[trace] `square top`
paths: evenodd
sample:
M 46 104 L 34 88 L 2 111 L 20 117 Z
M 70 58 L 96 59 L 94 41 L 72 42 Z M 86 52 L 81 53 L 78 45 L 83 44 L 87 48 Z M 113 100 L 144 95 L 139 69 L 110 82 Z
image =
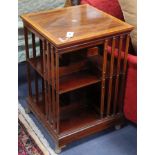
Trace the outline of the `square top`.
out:
M 55 46 L 59 47 L 63 46 L 67 46 L 71 44 L 76 44 L 81 42 L 108 36 L 131 31 L 134 27 L 110 15 L 91 6 L 87 4 L 85 5 L 81 5 L 58 9 L 57 9 L 35 13 L 31 13 L 22 15 L 21 17 L 25 23 L 27 23 L 43 36 L 53 43 Z M 74 32 L 74 34 L 72 38 L 66 38 L 67 31 L 68 32 Z

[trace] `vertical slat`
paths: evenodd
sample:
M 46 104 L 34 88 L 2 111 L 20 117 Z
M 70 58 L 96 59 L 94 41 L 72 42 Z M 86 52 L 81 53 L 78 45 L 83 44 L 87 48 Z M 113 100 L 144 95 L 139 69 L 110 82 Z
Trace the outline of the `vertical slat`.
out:
M 40 46 L 40 54 L 42 61 L 42 68 L 43 66 L 43 42 L 40 38 L 39 42 Z M 44 79 L 42 77 L 42 98 L 43 102 L 45 102 L 45 98 L 44 85 Z M 43 72 L 43 67 L 42 70 Z
M 47 45 L 46 40 L 44 40 L 43 43 L 43 66 L 44 80 L 44 85 L 45 99 L 45 109 L 46 119 L 48 119 L 48 105 L 47 101 L 48 103 L 47 96 L 47 82 L 46 81 L 47 77 L 47 73 L 46 58 L 46 53 L 47 47 L 46 43 Z
M 126 76 L 124 75 L 126 75 L 127 63 L 128 49 L 129 48 L 130 36 L 131 35 L 127 34 L 126 39 L 126 44 L 124 56 L 123 66 L 123 70 L 122 81 L 121 79 L 122 82 L 121 83 L 120 96 L 121 94 L 119 104 L 120 104 L 119 107 L 119 112 L 122 112 L 123 110 L 123 103 L 125 91 L 125 80 Z
M 124 60 L 123 73 L 125 74 L 126 73 L 127 63 L 128 51 L 130 38 L 130 35 L 128 33 L 126 40 L 126 44 L 125 55 Z
M 117 106 L 118 92 L 119 81 L 120 71 L 120 64 L 121 58 L 122 46 L 123 36 L 121 35 L 119 39 L 119 48 L 117 62 L 117 69 L 116 78 L 115 87 L 114 102 L 113 113 L 116 114 Z
M 101 89 L 101 106 L 100 111 L 101 119 L 103 117 L 104 113 L 104 107 L 105 93 L 105 84 L 106 70 L 107 58 L 107 54 L 108 40 L 106 39 L 104 43 L 103 59 L 102 62 L 102 74 Z
M 39 100 L 38 97 L 39 96 L 38 89 L 38 75 L 36 71 L 35 72 L 35 77 L 34 75 L 35 85 L 35 94 L 36 102 L 37 104 Z M 36 34 L 32 33 L 32 42 L 33 56 L 34 60 L 36 57 L 36 46 L 35 39 L 35 35 Z
M 42 82 L 42 100 L 44 104 L 45 102 L 45 94 L 44 87 L 45 89 L 44 82 L 44 78 L 41 78 Z
M 39 103 L 39 98 L 38 85 L 38 74 L 35 70 L 35 78 L 34 76 L 35 80 L 35 93 L 36 103 Z
M 56 116 L 55 112 L 56 108 L 55 103 L 56 105 L 55 100 L 55 62 L 54 64 L 55 60 L 54 55 L 55 50 L 54 47 L 50 47 L 52 48 L 51 53 L 51 67 L 52 73 L 51 71 L 52 83 L 52 107 L 53 121 L 53 127 L 55 130 L 56 126 Z
M 112 49 L 111 53 L 110 68 L 110 74 L 109 81 L 108 94 L 107 109 L 107 115 L 110 115 L 111 103 L 112 89 L 112 81 L 113 73 L 114 61 L 114 57 L 115 43 L 115 37 L 113 37 L 112 42 Z
M 35 35 L 36 34 L 32 33 L 32 44 L 33 54 L 33 58 L 36 58 L 36 50 L 35 39 Z
M 29 51 L 28 38 L 28 30 L 24 25 L 24 32 L 25 44 L 26 58 L 27 59 L 29 59 Z
M 56 75 L 56 113 L 57 127 L 57 133 L 59 133 L 59 56 L 57 52 L 57 50 L 55 50 L 55 53 L 56 67 L 55 71 Z
M 42 58 L 43 54 L 43 48 L 42 44 L 43 44 L 41 39 L 39 40 L 40 48 L 40 55 Z
M 47 78 L 48 82 L 48 108 L 49 118 L 48 116 L 50 123 L 52 123 L 52 119 L 51 108 L 52 108 L 51 103 L 51 87 L 50 89 L 51 85 L 50 87 L 51 81 L 50 83 L 51 75 L 51 66 L 50 62 L 51 56 L 50 57 L 51 50 L 51 46 L 48 42 L 47 49 L 47 69 L 48 73 L 47 74 L 48 80 Z
M 29 51 L 28 38 L 28 30 L 24 25 L 24 31 L 25 45 L 26 56 L 26 60 L 30 59 L 29 58 Z M 27 73 L 28 87 L 28 91 L 30 98 L 32 95 L 31 81 L 30 65 L 27 61 Z

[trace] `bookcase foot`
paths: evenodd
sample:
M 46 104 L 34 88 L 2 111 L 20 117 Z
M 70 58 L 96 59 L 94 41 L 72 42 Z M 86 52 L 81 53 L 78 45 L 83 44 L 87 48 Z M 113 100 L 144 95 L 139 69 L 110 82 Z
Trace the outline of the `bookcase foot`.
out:
M 31 112 L 30 108 L 27 106 L 25 109 L 26 114 L 30 114 Z
M 121 125 L 115 125 L 115 130 L 117 130 L 121 129 Z
M 54 151 L 55 151 L 56 154 L 60 154 L 62 150 L 60 147 L 56 146 Z

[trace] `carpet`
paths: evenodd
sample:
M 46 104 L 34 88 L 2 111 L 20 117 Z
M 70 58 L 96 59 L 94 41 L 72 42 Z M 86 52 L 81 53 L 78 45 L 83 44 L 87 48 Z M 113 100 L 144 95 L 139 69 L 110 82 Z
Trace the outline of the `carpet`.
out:
M 44 155 L 43 153 L 39 147 L 29 134 L 25 127 L 24 126 L 21 122 L 22 121 L 18 120 L 18 155 Z

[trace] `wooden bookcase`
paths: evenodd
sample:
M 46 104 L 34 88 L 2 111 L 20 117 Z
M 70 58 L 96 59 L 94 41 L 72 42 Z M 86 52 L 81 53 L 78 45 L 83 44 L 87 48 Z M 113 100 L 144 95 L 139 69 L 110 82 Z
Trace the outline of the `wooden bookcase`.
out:
M 56 152 L 59 153 L 64 146 L 71 142 L 113 126 L 121 125 L 123 121 L 123 100 L 126 70 L 127 66 L 127 58 L 129 42 L 129 33 L 134 27 L 117 19 L 88 5 L 80 5 L 66 8 L 43 12 L 26 14 L 21 16 L 23 20 L 24 26 L 25 45 L 27 62 L 28 96 L 28 102 L 29 108 L 38 118 L 47 129 L 56 143 Z M 65 36 L 67 31 L 74 31 L 74 35 L 73 38 L 65 38 Z M 36 56 L 36 46 L 39 46 L 40 54 Z M 32 44 L 32 57 L 30 54 L 30 44 Z

